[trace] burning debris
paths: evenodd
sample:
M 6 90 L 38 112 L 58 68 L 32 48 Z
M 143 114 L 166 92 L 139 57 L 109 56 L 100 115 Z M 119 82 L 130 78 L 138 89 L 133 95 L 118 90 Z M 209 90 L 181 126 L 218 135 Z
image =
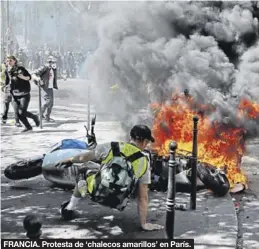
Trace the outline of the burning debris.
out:
M 237 127 L 241 124 L 240 120 L 246 119 L 255 119 L 259 118 L 259 105 L 244 99 L 239 103 L 235 126 L 231 123 L 222 123 L 215 121 L 211 121 L 210 116 L 217 110 L 212 106 L 199 105 L 192 97 L 186 97 L 186 95 L 174 95 L 170 103 L 164 104 L 152 104 L 151 108 L 155 110 L 156 114 L 154 120 L 153 133 L 156 138 L 156 141 L 153 148 L 160 156 L 168 155 L 169 151 L 168 147 L 169 143 L 173 140 L 177 141 L 179 151 L 187 151 L 191 152 L 192 148 L 192 119 L 194 115 L 200 116 L 198 138 L 198 160 L 202 162 L 208 163 L 217 167 L 226 169 L 228 178 L 232 187 L 239 183 L 246 184 L 247 181 L 245 176 L 241 169 L 241 161 L 245 151 L 245 142 L 247 131 L 244 127 Z

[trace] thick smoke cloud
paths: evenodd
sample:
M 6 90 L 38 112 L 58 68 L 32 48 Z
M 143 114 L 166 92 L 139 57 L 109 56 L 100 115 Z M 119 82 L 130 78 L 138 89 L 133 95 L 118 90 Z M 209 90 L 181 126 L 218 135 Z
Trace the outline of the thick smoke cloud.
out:
M 211 115 L 211 119 L 234 124 L 238 126 L 245 125 L 256 127 L 256 121 L 239 123 L 235 120 L 238 101 L 244 97 L 254 101 L 258 100 L 259 92 L 259 50 L 258 35 L 259 31 L 258 18 L 259 2 L 169 2 L 108 2 L 100 4 L 97 13 L 88 18 L 88 24 L 93 17 L 91 29 L 95 29 L 98 40 L 98 46 L 94 53 L 88 58 L 85 69 L 89 79 L 92 83 L 95 103 L 102 111 L 112 112 L 117 119 L 130 126 L 136 121 L 136 112 L 142 108 L 147 108 L 148 104 L 154 101 L 165 102 L 169 99 L 173 91 L 182 91 L 186 88 L 190 89 L 191 94 L 203 104 L 213 104 L 216 108 L 216 112 Z M 139 119 L 143 118 L 143 113 Z M 130 118 L 134 116 L 134 121 Z

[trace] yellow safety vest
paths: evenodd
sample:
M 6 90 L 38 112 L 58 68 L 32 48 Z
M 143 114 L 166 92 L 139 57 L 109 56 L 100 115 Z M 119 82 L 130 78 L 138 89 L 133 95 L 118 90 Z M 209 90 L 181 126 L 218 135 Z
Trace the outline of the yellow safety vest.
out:
M 136 160 L 131 163 L 133 168 L 134 173 L 136 178 L 138 179 L 143 176 L 146 172 L 148 168 L 148 160 L 145 156 Z M 121 143 L 123 142 L 119 143 L 120 151 L 121 152 L 127 157 L 132 155 L 137 152 L 141 151 L 139 148 L 134 145 L 127 143 Z M 94 175 L 88 176 L 86 180 L 87 182 L 88 192 L 91 193 L 92 193 L 94 187 L 95 179 L 95 173 Z M 101 162 L 101 165 L 103 165 L 108 162 L 113 158 L 113 154 L 111 149 L 105 159 Z

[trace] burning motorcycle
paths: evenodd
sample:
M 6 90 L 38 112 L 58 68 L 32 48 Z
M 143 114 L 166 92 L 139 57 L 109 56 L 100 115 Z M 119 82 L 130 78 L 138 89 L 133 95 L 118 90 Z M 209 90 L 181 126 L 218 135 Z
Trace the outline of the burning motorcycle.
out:
M 87 150 L 90 150 L 94 148 L 96 144 L 96 139 L 94 129 L 96 117 L 93 117 L 91 124 L 91 131 L 90 135 L 86 127 L 86 136 L 82 139 L 65 139 L 51 147 L 51 149 L 45 154 L 31 159 L 19 161 L 8 166 L 4 171 L 5 176 L 9 179 L 14 180 L 28 179 L 43 174 L 45 179 L 63 188 L 73 188 L 83 170 L 91 174 L 97 173 L 100 168 L 98 162 L 88 162 L 84 168 L 84 166 L 75 164 L 70 167 L 63 167 L 59 168 L 55 166 L 58 162 L 77 155 Z M 197 190 L 207 188 L 211 190 L 218 196 L 224 196 L 229 191 L 230 185 L 228 180 L 224 171 L 219 170 L 214 166 L 197 161 L 197 175 L 198 177 Z M 152 181 L 150 187 L 151 191 L 167 191 L 168 177 L 168 167 L 169 157 L 162 157 L 153 152 L 154 153 L 149 153 L 150 157 L 152 173 Z M 191 155 L 178 154 L 176 158 L 177 164 L 176 187 L 178 192 L 189 192 L 191 186 L 190 182 L 191 176 Z

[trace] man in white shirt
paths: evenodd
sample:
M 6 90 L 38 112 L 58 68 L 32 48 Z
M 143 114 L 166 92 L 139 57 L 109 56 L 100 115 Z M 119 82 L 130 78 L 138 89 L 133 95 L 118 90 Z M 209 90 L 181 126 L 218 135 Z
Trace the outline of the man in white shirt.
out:
M 49 84 L 48 88 L 51 89 L 55 88 L 54 87 L 54 71 L 52 67 L 51 66 L 49 73 Z
M 43 84 L 42 85 L 43 90 L 45 94 L 44 95 L 45 104 L 42 106 L 42 111 L 43 119 L 44 117 L 47 122 L 53 122 L 54 120 L 50 118 L 50 114 L 51 114 L 54 102 L 54 93 L 53 89 L 58 89 L 57 84 L 57 72 L 56 61 L 54 57 L 53 56 L 49 56 L 47 60 L 47 64 L 40 68 L 35 71 L 34 74 L 39 78 L 36 78 L 38 81 L 41 80 Z M 44 116 L 45 111 L 46 115 Z

